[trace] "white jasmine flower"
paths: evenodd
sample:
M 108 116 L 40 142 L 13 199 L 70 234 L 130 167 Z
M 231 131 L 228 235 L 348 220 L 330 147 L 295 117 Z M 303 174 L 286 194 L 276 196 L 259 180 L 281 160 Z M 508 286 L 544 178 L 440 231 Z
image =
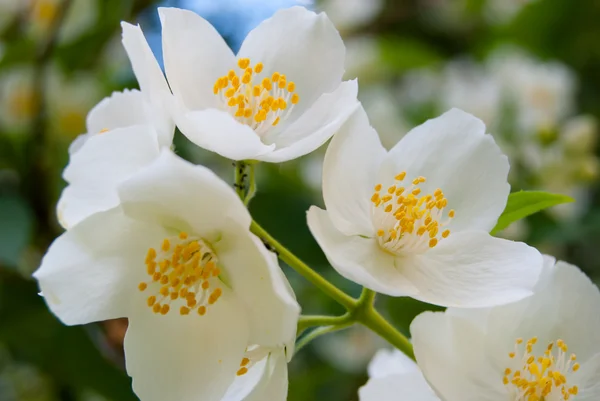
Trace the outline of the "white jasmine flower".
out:
M 236 378 L 251 373 L 256 366 L 276 386 L 286 384 L 273 376 L 281 375 L 284 369 L 274 367 L 282 351 L 291 356 L 299 310 L 275 258 L 248 229 L 252 218 L 233 190 L 209 170 L 183 161 L 166 148 L 155 161 L 118 186 L 119 206 L 90 216 L 59 237 L 51 246 L 35 275 L 48 306 L 65 324 L 72 325 L 127 316 L 129 324 L 124 344 L 127 370 L 133 381 L 134 392 L 144 401 L 164 400 L 195 401 L 200 396 L 207 401 L 220 401 Z M 258 366 L 265 357 L 269 372 Z
M 124 26 L 124 44 L 127 51 L 136 53 L 139 58 L 146 58 L 154 63 L 147 63 L 142 66 L 134 65 L 142 91 L 134 90 L 113 93 L 110 97 L 104 99 L 89 112 L 86 123 L 88 133 L 78 137 L 69 148 L 70 160 L 62 175 L 69 184 L 63 192 L 57 206 L 58 220 L 63 227 L 68 229 L 95 212 L 111 209 L 118 204 L 117 185 L 156 159 L 162 149 L 171 147 L 174 130 L 174 124 L 165 109 L 165 101 L 170 92 L 160 69 L 143 37 L 138 27 Z
M 394 401 L 398 400 L 423 401 L 440 401 L 428 384 L 423 376 L 416 363 L 410 359 L 398 350 L 393 350 L 381 349 L 376 353 L 368 367 L 369 379 L 366 385 L 359 389 L 359 397 L 360 401 Z
M 600 398 L 600 317 L 600 290 L 576 267 L 563 262 L 554 263 L 554 258 L 547 257 L 542 275 L 533 296 L 509 305 L 479 310 L 449 309 L 443 313 L 426 312 L 417 317 L 411 326 L 416 357 L 424 376 L 443 401 L 592 401 Z
M 375 291 L 394 296 L 409 296 L 428 303 L 448 306 L 479 307 L 508 303 L 529 296 L 542 268 L 542 258 L 538 251 L 524 244 L 492 237 L 488 233 L 494 226 L 505 207 L 510 188 L 507 182 L 508 162 L 480 120 L 458 109 L 454 109 L 412 130 L 388 153 L 383 148 L 375 131 L 370 126 L 364 110 L 360 109 L 332 141 L 325 156 L 323 176 L 323 194 L 327 212 L 313 206 L 308 213 L 309 228 L 334 268 L 345 277 Z
M 173 8 L 159 8 L 162 25 L 163 50 L 166 73 L 174 98 L 170 108 L 178 128 L 195 144 L 234 160 L 251 159 L 272 162 L 286 161 L 307 154 L 319 147 L 333 135 L 357 106 L 357 82 L 351 81 L 341 82 L 344 71 L 344 48 L 341 38 L 325 14 L 316 14 L 301 7 L 294 7 L 279 11 L 250 32 L 236 57 L 223 39 L 207 21 L 190 11 Z M 144 55 L 137 54 L 132 45 L 129 55 L 137 75 L 145 63 L 155 63 Z

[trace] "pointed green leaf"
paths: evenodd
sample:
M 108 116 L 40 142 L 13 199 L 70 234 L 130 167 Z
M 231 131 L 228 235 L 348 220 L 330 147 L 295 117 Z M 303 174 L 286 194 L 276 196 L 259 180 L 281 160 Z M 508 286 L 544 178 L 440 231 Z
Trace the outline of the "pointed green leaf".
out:
M 561 204 L 573 202 L 574 200 L 568 196 L 560 194 L 554 194 L 541 191 L 522 191 L 509 194 L 507 205 L 505 209 L 491 233 L 493 235 L 507 227 L 514 222 L 545 209 Z

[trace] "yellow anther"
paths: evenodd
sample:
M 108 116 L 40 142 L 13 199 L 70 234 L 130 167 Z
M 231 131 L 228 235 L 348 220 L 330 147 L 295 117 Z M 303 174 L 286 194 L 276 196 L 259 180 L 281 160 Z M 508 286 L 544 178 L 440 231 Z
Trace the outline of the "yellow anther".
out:
M 240 367 L 241 365 L 242 367 L 248 365 L 248 364 L 250 361 L 248 358 L 244 357 L 240 363 Z
M 153 305 L 152 309 L 154 313 L 160 313 L 162 309 L 161 305 L 157 303 Z
M 229 71 L 226 77 L 227 79 L 232 80 L 236 75 L 235 71 L 233 70 L 229 70 Z M 221 78 L 219 81 L 219 85 L 221 85 Z
M 245 367 L 241 367 L 237 372 L 237 376 L 240 376 L 245 375 L 248 371 L 249 370 Z
M 138 288 L 140 291 L 144 291 L 147 287 L 147 284 L 143 282 L 141 282 L 140 284 L 139 282 Z
M 298 103 L 300 99 L 298 94 L 296 93 L 294 93 L 291 98 L 291 103 L 295 105 L 296 104 Z
M 244 74 L 242 78 L 242 83 L 247 84 L 251 81 L 251 75 L 249 74 Z
M 278 117 L 273 121 L 272 125 L 275 126 L 279 123 L 280 119 L 280 117 Z
M 277 82 L 280 78 L 280 74 L 278 72 L 274 72 L 272 75 L 271 79 L 273 82 Z
M 190 309 L 189 308 L 185 306 L 181 306 L 180 309 L 180 315 L 188 315 L 190 311 Z
M 287 86 L 287 89 L 289 93 L 294 92 L 295 88 L 295 83 L 293 82 L 289 82 Z
M 446 230 L 442 232 L 442 236 L 443 238 L 447 238 L 449 236 L 450 232 L 450 230 Z
M 251 61 L 247 58 L 242 58 L 238 60 L 238 65 L 241 69 L 245 69 L 249 66 L 250 62 Z
M 235 93 L 235 89 L 233 88 L 228 88 L 225 93 L 225 95 L 227 98 L 231 98 Z
M 165 315 L 169 312 L 170 308 L 171 307 L 167 304 L 163 304 L 165 305 L 162 305 L 160 313 L 163 315 Z
M 262 72 L 264 65 L 263 67 L 263 63 L 260 63 L 260 62 L 256 64 L 254 68 L 254 72 L 257 73 L 257 74 Z
M 382 189 L 382 185 L 381 184 L 377 184 L 374 189 L 376 191 L 380 191 Z
M 430 239 L 429 243 L 429 247 L 432 248 L 436 246 L 438 242 L 439 241 L 435 238 L 431 238 L 433 239 Z
M 406 176 L 406 172 L 403 172 L 399 173 L 399 174 L 395 176 L 395 180 L 401 181 L 404 180 L 405 176 Z
M 507 355 L 509 355 L 509 359 L 510 357 L 511 359 L 515 357 L 516 353 L 515 355 L 515 352 L 511 352 Z

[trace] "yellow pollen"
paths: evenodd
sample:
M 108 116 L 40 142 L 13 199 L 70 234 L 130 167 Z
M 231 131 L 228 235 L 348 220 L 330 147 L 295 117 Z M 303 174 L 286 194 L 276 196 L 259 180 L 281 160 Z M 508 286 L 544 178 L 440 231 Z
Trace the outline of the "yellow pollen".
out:
M 249 66 L 250 62 L 251 61 L 247 58 L 242 58 L 238 60 L 238 65 L 241 69 L 245 69 Z
M 179 311 L 180 315 L 187 315 L 195 309 L 200 316 L 206 314 L 207 306 L 216 303 L 222 294 L 221 282 L 219 278 L 221 272 L 216 263 L 216 256 L 209 245 L 201 239 L 191 236 L 184 232 L 180 232 L 177 236 L 167 238 L 162 241 L 159 255 L 155 248 L 149 248 L 145 256 L 146 272 L 150 277 L 150 281 L 138 283 L 138 288 L 141 292 L 151 288 L 153 293 L 145 301 L 154 313 L 165 315 L 169 313 L 172 302 L 180 303 Z M 158 265 L 161 271 L 155 271 Z
M 241 367 L 237 372 L 237 376 L 240 376 L 245 375 L 248 371 L 249 370 L 245 367 Z
M 243 358 L 240 364 L 240 366 L 244 366 L 249 365 L 247 364 L 251 361 L 249 359 L 245 357 L 246 358 Z
M 444 208 L 449 204 L 441 189 L 437 189 L 431 194 L 424 194 L 419 185 L 427 181 L 425 177 L 419 176 L 409 181 L 407 187 L 400 185 L 406 177 L 406 172 L 401 172 L 394 177 L 396 182 L 388 187 L 382 193 L 383 185 L 379 184 L 375 185 L 373 194 L 371 198 L 374 223 L 379 228 L 376 232 L 380 246 L 391 252 L 398 253 L 405 251 L 422 252 L 434 247 L 442 240 L 450 236 L 450 230 L 441 229 L 454 217 L 454 212 L 448 214 L 448 218 L 444 220 Z
M 548 345 L 545 349 L 542 356 L 536 357 L 533 353 L 533 348 L 537 342 L 537 338 L 533 337 L 523 346 L 523 338 L 518 338 L 515 342 L 515 351 L 508 354 L 510 358 L 521 362 L 515 370 L 509 368 L 505 369 L 502 381 L 507 388 L 513 400 L 523 401 L 564 400 L 568 400 L 578 393 L 578 386 L 567 386 L 567 374 L 579 370 L 579 364 L 573 362 L 577 359 L 574 354 L 569 357 L 566 356 L 567 346 L 562 339 Z

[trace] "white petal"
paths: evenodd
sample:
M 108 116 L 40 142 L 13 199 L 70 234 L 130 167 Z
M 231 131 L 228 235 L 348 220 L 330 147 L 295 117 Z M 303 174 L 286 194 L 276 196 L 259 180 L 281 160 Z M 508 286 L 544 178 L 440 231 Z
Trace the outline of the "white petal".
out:
M 248 340 L 248 328 L 242 305 L 232 292 L 224 288 L 223 294 L 216 303 L 208 308 L 206 315 L 201 317 L 195 314 L 183 316 L 174 311 L 164 316 L 155 314 L 141 301 L 136 310 L 129 318 L 129 324 L 124 343 L 127 373 L 133 378 L 133 389 L 140 399 L 147 401 L 163 401 L 167 400 L 188 401 L 196 401 L 200 398 L 204 401 L 220 401 L 228 388 L 234 380 Z
M 413 129 L 391 150 L 383 163 L 379 176 L 384 185 L 392 180 L 395 175 L 405 170 L 409 179 L 423 175 L 428 181 L 420 186 L 424 193 L 431 193 L 438 187 L 442 189 L 448 201 L 448 209 L 456 209 L 456 216 L 447 227 L 455 231 L 468 229 L 490 231 L 494 226 L 505 207 L 510 188 L 507 179 L 509 168 L 508 160 L 502 153 L 490 135 L 485 135 L 485 126 L 482 121 L 469 114 L 457 109 L 452 110 Z
M 493 237 L 485 232 L 455 232 L 424 254 L 397 259 L 397 265 L 405 276 L 420 290 L 413 298 L 426 302 L 444 306 L 467 307 L 486 307 L 505 304 L 519 300 L 532 294 L 532 290 L 538 279 L 543 265 L 541 254 L 535 249 L 525 244 Z
M 398 350 L 380 349 L 373 357 L 368 366 L 368 373 L 370 378 L 381 378 L 392 375 L 399 375 L 419 370 L 415 362 Z
M 122 24 L 123 34 L 122 42 L 130 60 L 133 69 L 147 104 L 146 117 L 146 123 L 151 123 L 156 129 L 159 135 L 159 141 L 162 146 L 170 146 L 174 135 L 174 124 L 167 108 L 167 101 L 171 96 L 171 92 L 162 71 L 151 50 L 146 40 L 140 27 L 123 22 Z M 148 104 L 150 108 L 148 111 Z
M 234 221 L 223 219 L 223 223 L 222 239 L 213 244 L 220 262 L 226 274 L 228 283 L 242 301 L 246 308 L 246 315 L 249 321 L 250 337 L 250 344 L 256 344 L 269 347 L 276 347 L 286 343 L 293 347 L 300 310 L 298 303 L 288 291 L 286 279 L 280 272 L 276 257 L 268 251 L 259 239 L 250 232 L 247 225 L 241 225 Z
M 396 374 L 378 378 L 372 378 L 364 386 L 359 389 L 359 401 L 396 401 L 400 400 L 413 401 L 441 401 L 429 386 L 421 373 L 417 370 L 402 374 Z
M 162 26 L 163 52 L 165 69 L 173 94 L 182 100 L 187 108 L 198 110 L 213 107 L 217 104 L 217 98 L 213 93 L 213 87 L 215 82 L 219 77 L 227 74 L 229 70 L 235 66 L 235 59 L 234 55 L 221 36 L 211 24 L 198 15 L 191 11 L 175 8 L 158 8 Z
M 250 215 L 232 188 L 204 166 L 196 166 L 180 158 L 165 148 L 156 161 L 119 186 L 118 192 L 125 213 L 136 219 L 156 222 L 164 226 L 190 232 L 209 240 L 218 238 L 223 220 L 229 218 L 246 227 L 250 226 Z
M 87 117 L 86 125 L 88 133 L 98 133 L 103 130 L 111 130 L 117 128 L 122 128 L 134 125 L 144 125 L 148 123 L 147 113 L 144 107 L 145 100 L 141 92 L 137 90 L 126 90 L 122 92 L 113 92 L 110 97 L 106 97 L 93 108 L 89 113 Z
M 600 397 L 600 353 L 594 355 L 581 365 L 580 369 L 570 377 L 568 379 L 568 385 L 570 386 L 577 385 L 579 389 L 578 395 L 573 398 L 579 401 L 597 401 Z M 598 332 L 591 332 L 597 335 Z
M 273 17 L 264 21 L 248 34 L 237 56 L 250 58 L 252 63 L 260 62 L 264 64 L 263 76 L 269 76 L 276 71 L 287 76 L 288 81 L 296 82 L 296 91 L 300 97 L 300 102 L 295 106 L 294 113 L 298 115 L 309 108 L 321 94 L 333 91 L 340 84 L 344 71 L 345 49 L 341 37 L 331 22 L 324 13 L 317 14 L 302 7 L 294 7 L 277 11 Z
M 63 234 L 51 245 L 34 276 L 38 281 L 42 292 L 49 308 L 67 325 L 81 324 L 128 316 L 130 311 L 133 297 L 138 293 L 137 285 L 145 273 L 144 258 L 149 246 L 164 235 L 161 229 L 126 218 L 118 208 L 106 212 L 95 214 Z
M 341 83 L 334 92 L 325 94 L 316 100 L 308 110 L 286 128 L 280 134 L 274 135 L 272 139 L 277 148 L 273 152 L 257 157 L 257 160 L 272 162 L 284 162 L 308 154 L 324 144 L 342 125 L 359 105 L 356 97 L 358 89 L 356 80 Z M 269 137 L 265 140 L 269 142 Z
M 159 156 L 159 148 L 156 132 L 149 126 L 138 125 L 119 129 L 115 129 L 108 132 L 91 136 L 81 147 L 78 151 L 71 155 L 70 161 L 63 174 L 69 185 L 63 192 L 59 201 L 57 208 L 60 223 L 64 228 L 69 228 L 93 213 L 110 209 L 118 204 L 117 185 L 133 175 L 141 168 L 149 164 Z
M 499 401 L 508 399 L 502 380 L 505 366 L 497 367 L 492 365 L 486 354 L 485 333 L 469 321 L 452 317 L 443 313 L 424 312 L 414 319 L 410 328 L 414 349 L 418 364 L 424 376 L 434 391 L 443 396 L 444 401 Z
M 375 291 L 396 296 L 411 296 L 418 291 L 405 277 L 398 272 L 394 266 L 394 257 L 390 254 L 382 251 L 375 239 L 356 236 L 346 236 L 335 228 L 327 212 L 312 205 L 307 214 L 307 218 L 309 229 L 325 254 L 328 260 L 338 273 L 348 279 Z
M 282 351 L 275 351 L 252 367 L 247 374 L 237 378 L 229 389 L 222 401 L 285 401 L 287 397 L 288 385 L 288 379 L 287 364 L 285 356 Z
M 226 112 L 215 109 L 209 109 L 189 112 L 182 108 L 180 104 L 177 102 L 171 105 L 177 126 L 186 137 L 195 144 L 203 148 L 219 154 L 224 157 L 234 160 L 257 159 L 262 155 L 266 154 L 275 149 L 275 145 L 266 145 L 262 143 L 258 135 L 248 126 L 238 122 Z
M 374 231 L 370 212 L 371 204 L 370 200 L 375 183 L 377 171 L 382 160 L 386 153 L 375 130 L 371 127 L 364 109 L 360 107 L 346 123 L 337 135 L 332 139 L 325 156 L 323 170 L 323 196 L 328 214 L 337 229 L 347 235 L 372 235 Z

